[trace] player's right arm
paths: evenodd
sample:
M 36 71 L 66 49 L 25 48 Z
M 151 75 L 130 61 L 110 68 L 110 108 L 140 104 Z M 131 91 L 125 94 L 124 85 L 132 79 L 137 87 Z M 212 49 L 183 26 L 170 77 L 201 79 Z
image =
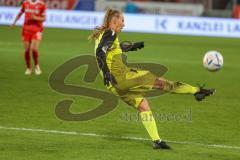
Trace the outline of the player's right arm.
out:
M 113 43 L 116 38 L 116 33 L 111 30 L 106 30 L 106 32 L 105 30 L 96 50 L 96 56 L 100 70 L 102 70 L 104 79 L 104 83 L 105 85 L 109 85 L 109 82 L 112 82 L 112 84 L 116 83 L 115 79 L 112 76 L 108 68 L 106 60 L 107 54 L 107 53 L 110 49 L 113 44 Z
M 25 11 L 24 5 L 22 3 L 22 7 L 20 11 L 17 15 L 15 19 L 14 20 L 14 21 L 11 26 L 14 27 L 15 26 L 17 22 Z

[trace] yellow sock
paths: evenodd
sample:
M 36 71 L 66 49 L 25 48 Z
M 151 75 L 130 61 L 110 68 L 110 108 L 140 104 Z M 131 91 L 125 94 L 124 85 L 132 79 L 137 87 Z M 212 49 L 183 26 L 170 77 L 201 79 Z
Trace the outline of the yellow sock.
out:
M 160 137 L 159 137 L 157 128 L 154 117 L 151 111 L 144 111 L 146 112 L 141 112 L 140 114 L 141 120 L 149 135 L 153 141 L 160 140 Z
M 176 82 L 175 81 L 174 86 L 173 92 L 176 93 L 184 93 L 188 94 L 186 93 L 190 94 L 194 94 L 199 91 L 199 88 L 197 87 L 192 86 L 185 83 L 180 82 Z
M 199 90 L 199 88 L 197 87 L 192 86 L 185 83 L 179 82 L 177 82 L 167 81 L 164 87 L 164 90 L 167 91 L 174 93 L 185 94 L 194 94 L 198 92 Z

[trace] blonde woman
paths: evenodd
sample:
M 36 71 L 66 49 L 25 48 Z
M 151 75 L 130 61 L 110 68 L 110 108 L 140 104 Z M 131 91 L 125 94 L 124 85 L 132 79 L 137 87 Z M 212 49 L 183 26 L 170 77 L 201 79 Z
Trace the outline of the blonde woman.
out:
M 153 142 L 153 149 L 170 149 L 170 146 L 164 141 L 160 137 L 158 133 L 154 117 L 151 111 L 150 107 L 146 98 L 144 98 L 144 91 L 154 89 L 158 89 L 170 92 L 171 93 L 177 93 L 192 94 L 195 96 L 196 100 L 200 101 L 206 97 L 211 95 L 216 91 L 213 89 L 204 89 L 201 87 L 194 87 L 184 83 L 178 82 L 172 82 L 156 76 L 149 71 L 145 70 L 137 69 L 128 67 L 124 62 L 122 58 L 123 52 L 136 51 L 144 47 L 144 42 L 130 43 L 120 43 L 118 38 L 119 34 L 125 25 L 124 22 L 124 17 L 123 13 L 117 10 L 108 9 L 105 14 L 103 25 L 95 28 L 97 29 L 89 36 L 89 39 L 95 41 L 95 51 L 98 64 L 102 77 L 103 75 L 104 84 L 112 93 L 119 97 L 125 102 L 129 105 L 135 107 L 139 111 L 142 122 Z

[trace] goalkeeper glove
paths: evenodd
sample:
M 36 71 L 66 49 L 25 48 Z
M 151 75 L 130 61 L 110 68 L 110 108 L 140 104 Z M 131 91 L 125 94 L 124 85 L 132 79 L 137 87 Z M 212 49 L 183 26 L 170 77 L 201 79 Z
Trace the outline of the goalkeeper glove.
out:
M 131 51 L 138 51 L 136 50 L 144 48 L 144 42 L 137 42 L 133 43 L 133 44 L 130 50 Z
M 138 51 L 136 50 L 140 49 L 144 47 L 144 42 L 138 42 L 132 43 L 129 41 L 124 41 L 120 43 L 120 46 L 123 52 L 134 51 Z

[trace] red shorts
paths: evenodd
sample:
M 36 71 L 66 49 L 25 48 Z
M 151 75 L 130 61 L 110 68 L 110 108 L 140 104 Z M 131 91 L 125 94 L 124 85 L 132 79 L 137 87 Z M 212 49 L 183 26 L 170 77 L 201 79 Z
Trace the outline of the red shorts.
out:
M 42 40 L 42 32 L 41 31 L 37 32 L 33 32 L 25 31 L 23 29 L 22 36 L 22 40 L 25 41 L 37 40 L 40 41 Z

